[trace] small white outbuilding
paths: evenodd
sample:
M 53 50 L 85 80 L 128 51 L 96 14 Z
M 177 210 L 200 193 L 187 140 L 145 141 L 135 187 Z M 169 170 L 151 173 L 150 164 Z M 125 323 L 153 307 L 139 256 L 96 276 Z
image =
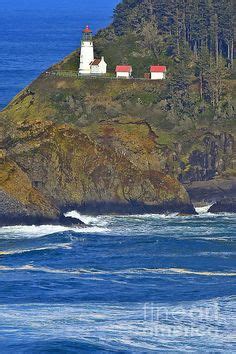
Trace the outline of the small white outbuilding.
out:
M 132 66 L 128 65 L 117 65 L 116 68 L 116 77 L 119 78 L 124 78 L 129 79 L 131 77 L 132 73 Z
M 154 65 L 150 67 L 151 79 L 152 80 L 161 80 L 166 79 L 167 66 L 166 68 L 166 66 Z
M 107 64 L 104 59 L 104 57 L 100 58 L 102 59 L 94 59 L 90 64 L 90 71 L 91 75 L 103 75 L 107 73 Z

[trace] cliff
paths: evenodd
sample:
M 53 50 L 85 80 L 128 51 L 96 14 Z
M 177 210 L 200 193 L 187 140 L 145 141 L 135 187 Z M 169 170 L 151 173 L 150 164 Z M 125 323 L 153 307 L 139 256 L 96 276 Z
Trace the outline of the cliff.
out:
M 164 103 L 160 97 L 166 89 L 166 82 L 108 80 L 104 79 L 80 79 L 56 77 L 44 74 L 17 96 L 1 114 L 2 119 L 7 127 L 8 134 L 12 136 L 11 129 L 17 134 L 16 126 L 19 122 L 28 121 L 35 122 L 35 130 L 39 129 L 37 121 L 44 121 L 46 125 L 53 124 L 57 126 L 65 124 L 85 134 L 99 146 L 108 148 L 119 155 L 123 154 L 139 169 L 152 169 L 175 177 L 188 188 L 196 181 L 204 182 L 217 178 L 229 178 L 233 182 L 236 175 L 235 144 L 235 127 L 231 120 L 215 121 L 206 116 L 201 119 L 186 117 L 178 118 L 170 115 L 163 108 Z
M 5 125 L 3 144 L 6 150 L 7 158 L 12 160 L 25 172 L 35 190 L 52 203 L 61 211 L 76 208 L 81 211 L 92 213 L 107 213 L 114 212 L 121 213 L 178 211 L 185 212 L 194 212 L 187 194 L 181 185 L 174 177 L 162 172 L 161 165 L 161 155 L 157 142 L 158 138 L 146 122 L 131 118 L 125 118 L 113 121 L 100 121 L 82 126 L 70 123 L 59 123 L 63 116 L 59 120 L 49 118 L 43 110 L 43 116 L 39 119 L 41 106 L 38 100 L 45 99 L 45 94 L 34 89 L 41 83 L 41 79 L 30 87 L 30 91 L 34 90 L 34 101 L 29 103 L 29 97 L 23 93 L 3 112 Z M 54 106 L 47 101 L 48 109 L 51 113 Z M 63 80 L 57 80 L 57 84 L 63 85 Z M 50 77 L 50 82 L 54 88 L 55 83 Z M 32 111 L 39 108 L 39 114 Z M 22 185 L 18 181 L 17 188 Z M 6 190 L 5 183 L 2 190 Z M 45 83 L 41 86 L 45 89 Z M 24 108 L 26 104 L 31 106 Z
M 2 153 L 2 168 L 1 187 L 2 191 L 1 212 L 2 219 L 14 219 L 14 215 L 25 220 L 29 218 L 59 220 L 61 213 L 72 208 L 89 213 L 105 213 L 194 212 L 187 190 L 194 202 L 207 202 L 220 200 L 225 189 L 229 195 L 235 193 L 236 177 L 235 142 L 236 131 L 234 107 L 235 103 L 235 80 L 224 78 L 221 88 L 228 87 L 232 93 L 232 98 L 228 99 L 227 92 L 222 94 L 218 106 L 214 108 L 208 98 L 199 99 L 199 83 L 194 74 L 197 64 L 191 52 L 187 61 L 167 53 L 161 58 L 169 65 L 170 74 L 166 82 L 159 82 L 146 80 L 114 80 L 110 78 L 90 79 L 74 77 L 74 72 L 78 67 L 78 51 L 76 51 L 44 73 L 15 97 L 12 101 L 0 114 L 2 133 L 1 145 Z M 95 39 L 97 54 L 103 53 L 110 64 L 110 70 L 113 70 L 114 58 L 119 58 L 118 52 L 129 59 L 135 68 L 135 73 L 142 75 L 148 65 L 157 61 L 157 55 L 150 49 L 144 32 L 137 37 L 135 28 L 127 31 L 127 23 L 117 26 L 117 14 L 111 27 L 98 33 Z M 54 76 L 54 71 L 70 70 L 72 77 Z M 189 79 L 184 78 L 183 62 L 189 70 Z M 140 13 L 132 12 L 132 22 Z M 125 31 L 119 31 L 123 25 Z M 165 38 L 163 32 L 159 38 Z

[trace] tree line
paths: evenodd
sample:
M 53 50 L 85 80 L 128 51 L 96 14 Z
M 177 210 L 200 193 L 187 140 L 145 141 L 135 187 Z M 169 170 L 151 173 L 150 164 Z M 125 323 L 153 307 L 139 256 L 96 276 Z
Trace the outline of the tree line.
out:
M 134 30 L 141 33 L 147 23 L 152 23 L 154 34 L 168 35 L 172 38 L 175 52 L 181 56 L 181 50 L 187 43 L 196 56 L 203 50 L 208 49 L 210 53 L 214 56 L 217 62 L 220 56 L 226 57 L 228 66 L 233 66 L 234 44 L 234 11 L 233 0 L 124 0 L 116 8 L 114 14 L 114 27 L 117 35 L 121 35 L 127 31 Z
M 189 116 L 195 114 L 194 109 L 200 107 L 205 101 L 205 112 L 207 104 L 215 118 L 220 117 L 224 119 L 232 116 L 233 108 L 230 102 L 230 93 L 225 84 L 225 79 L 232 73 L 234 58 L 234 9 L 233 0 L 124 0 L 115 8 L 113 27 L 116 35 L 121 36 L 131 32 L 135 33 L 149 50 L 153 53 L 156 58 L 163 58 L 163 52 L 166 58 L 172 58 L 173 62 L 169 84 L 168 99 L 169 107 L 175 114 L 180 116 L 184 113 Z M 198 81 L 198 98 L 191 96 L 190 91 L 193 75 Z

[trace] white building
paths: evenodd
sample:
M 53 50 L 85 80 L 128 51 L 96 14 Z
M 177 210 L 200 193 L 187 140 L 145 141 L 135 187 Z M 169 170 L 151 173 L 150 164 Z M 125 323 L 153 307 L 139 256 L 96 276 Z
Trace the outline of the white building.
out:
M 132 66 L 128 65 L 117 65 L 116 68 L 116 77 L 119 78 L 124 78 L 129 79 L 131 77 L 132 73 Z
M 102 59 L 94 59 L 90 64 L 90 71 L 91 75 L 102 75 L 106 74 L 107 70 L 107 64 L 104 59 L 104 57 L 100 58 Z
M 94 53 L 93 38 L 91 29 L 87 25 L 86 27 L 83 31 L 81 45 L 80 60 L 79 71 L 79 75 L 83 76 L 84 75 L 99 75 L 106 74 L 107 70 L 107 64 L 106 64 L 103 56 L 101 59 L 95 59 L 94 57 Z
M 150 67 L 151 79 L 152 80 L 161 80 L 166 79 L 166 74 L 167 70 L 166 66 L 159 66 L 161 65 L 154 66 L 154 65 Z
M 86 27 L 83 31 L 82 39 L 81 43 L 80 62 L 79 71 L 79 75 L 90 75 L 90 64 L 94 59 L 94 50 L 93 43 L 92 32 L 89 27 L 90 26 L 86 26 Z

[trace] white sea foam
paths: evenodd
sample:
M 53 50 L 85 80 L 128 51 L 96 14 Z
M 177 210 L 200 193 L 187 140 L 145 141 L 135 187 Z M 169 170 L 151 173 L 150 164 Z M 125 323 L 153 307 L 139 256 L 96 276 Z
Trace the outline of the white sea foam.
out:
M 199 207 L 195 207 L 196 212 L 199 214 L 203 214 L 207 213 L 209 209 L 213 204 L 210 204 L 205 206 Z
M 30 238 L 36 236 L 34 237 L 45 235 L 47 235 L 59 232 L 63 232 L 69 230 L 69 228 L 64 227 L 60 226 L 48 225 L 34 226 L 36 225 L 28 226 L 17 225 L 15 226 L 8 226 L 0 228 L 0 237 L 2 237 L 2 233 L 4 235 L 10 234 L 9 235 L 14 236 L 12 237 L 24 234 L 26 236 L 28 235 Z
M 16 329 L 21 341 L 27 343 L 28 335 L 38 341 L 43 337 L 43 341 L 57 339 L 68 340 L 96 345 L 97 343 L 107 349 L 118 351 L 140 352 L 170 352 L 218 352 L 223 348 L 225 353 L 233 353 L 235 344 L 233 336 L 234 320 L 234 307 L 235 297 L 228 296 L 209 300 L 188 301 L 174 304 L 153 302 L 149 304 L 131 302 L 123 303 L 85 302 L 78 304 L 59 303 L 49 304 L 45 303 L 9 304 L 0 305 L 1 316 L 0 321 L 1 328 L 12 328 L 11 337 L 15 336 Z
M 106 226 L 108 223 L 107 216 L 96 216 L 98 217 L 87 215 L 83 215 L 78 212 L 74 210 L 75 211 L 71 211 L 65 214 L 66 217 L 72 217 L 78 219 L 79 219 L 87 225 L 93 225 L 102 226 Z
M 0 230 L 0 239 L 5 239 L 12 238 L 12 239 L 21 237 L 28 238 L 34 238 L 41 237 L 46 235 L 50 235 L 67 231 L 72 231 L 76 233 L 97 233 L 106 232 L 109 230 L 106 228 L 97 226 L 85 227 L 77 227 L 79 228 L 72 227 L 74 228 L 52 225 L 48 225 L 34 226 L 36 225 L 28 226 L 22 226 L 18 225 L 20 226 L 13 226 L 1 227 Z
M 18 249 L 10 250 L 0 251 L 0 258 L 1 256 L 10 255 L 15 255 L 19 254 L 28 253 L 36 251 L 43 251 L 60 249 L 71 249 L 72 245 L 73 244 L 67 243 L 62 243 L 60 244 L 50 245 L 42 247 L 31 248 L 25 249 Z
M 127 276 L 140 274 L 144 275 L 149 273 L 160 274 L 181 274 L 192 275 L 209 276 L 213 276 L 232 277 L 236 276 L 235 272 L 206 271 L 198 271 L 182 268 L 144 268 L 128 269 L 113 271 L 108 270 L 86 269 L 81 268 L 79 269 L 74 269 L 70 270 L 66 269 L 60 269 L 45 267 L 40 267 L 34 266 L 30 264 L 28 264 L 18 267 L 0 266 L 0 271 L 27 271 L 40 272 L 61 274 L 78 276 L 85 275 L 110 275 Z

